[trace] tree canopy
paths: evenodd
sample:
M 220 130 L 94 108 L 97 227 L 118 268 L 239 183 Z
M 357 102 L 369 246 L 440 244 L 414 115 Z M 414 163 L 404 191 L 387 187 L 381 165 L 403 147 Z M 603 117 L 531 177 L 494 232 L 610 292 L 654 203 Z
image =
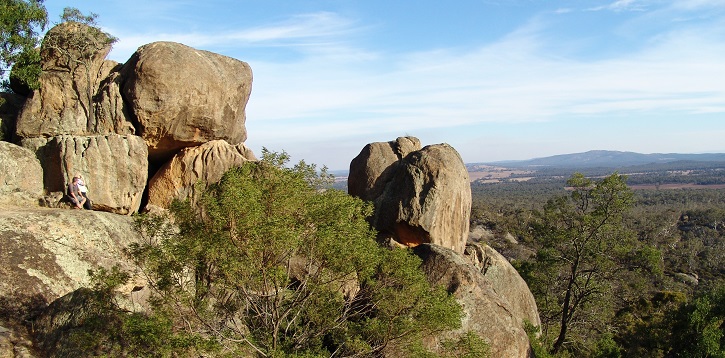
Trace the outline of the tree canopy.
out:
M 0 76 L 5 77 L 16 63 L 24 63 L 31 62 L 38 57 L 36 48 L 40 42 L 39 33 L 44 30 L 47 23 L 47 12 L 41 0 L 0 0 Z M 20 71 L 16 73 L 16 77 L 22 80 L 29 78 L 37 78 L 38 73 Z M 9 82 L 4 78 L 3 85 L 6 89 L 9 85 Z
M 550 200 L 536 216 L 533 226 L 537 249 L 535 259 L 521 265 L 522 273 L 537 298 L 537 304 L 541 314 L 545 339 L 552 339 L 551 352 L 556 353 L 564 348 L 576 351 L 582 340 L 593 335 L 591 329 L 601 327 L 600 323 L 613 315 L 612 300 L 614 293 L 620 285 L 616 282 L 628 278 L 624 271 L 634 267 L 656 269 L 646 262 L 657 262 L 656 253 L 638 244 L 635 234 L 625 228 L 623 214 L 632 206 L 633 194 L 626 184 L 625 177 L 615 173 L 596 182 L 576 172 L 567 182 L 570 193 Z
M 303 162 L 291 168 L 286 167 L 287 155 L 264 152 L 261 162 L 249 162 L 226 173 L 220 182 L 210 187 L 197 207 L 177 202 L 171 210 L 175 231 L 164 219 L 145 217 L 139 219 L 138 226 L 146 241 L 132 248 L 132 253 L 154 286 L 154 314 L 164 316 L 179 332 L 212 340 L 229 353 L 265 356 L 293 355 L 302 356 L 371 356 L 384 352 L 423 352 L 421 338 L 435 332 L 460 326 L 460 306 L 441 288 L 432 288 L 419 268 L 420 259 L 407 250 L 382 247 L 375 240 L 375 233 L 365 219 L 373 212 L 371 206 L 338 190 L 319 188 L 328 176 Z M 461 345 L 469 344 L 471 340 L 462 340 Z

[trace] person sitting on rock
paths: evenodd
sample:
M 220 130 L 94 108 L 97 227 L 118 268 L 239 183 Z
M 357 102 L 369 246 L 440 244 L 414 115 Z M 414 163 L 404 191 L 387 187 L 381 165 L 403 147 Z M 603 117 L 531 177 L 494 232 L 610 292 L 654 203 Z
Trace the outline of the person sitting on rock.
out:
M 88 190 L 80 173 L 77 176 L 77 185 L 76 185 L 81 196 L 85 199 L 85 203 L 83 205 L 84 208 L 88 210 L 92 210 L 92 205 L 90 200 L 87 194 Z
M 67 193 L 70 200 L 76 207 L 78 209 L 83 209 L 83 205 L 85 204 L 86 200 L 80 193 L 78 189 L 77 183 L 78 181 L 78 177 L 74 177 L 71 183 L 68 184 L 67 189 L 68 193 Z

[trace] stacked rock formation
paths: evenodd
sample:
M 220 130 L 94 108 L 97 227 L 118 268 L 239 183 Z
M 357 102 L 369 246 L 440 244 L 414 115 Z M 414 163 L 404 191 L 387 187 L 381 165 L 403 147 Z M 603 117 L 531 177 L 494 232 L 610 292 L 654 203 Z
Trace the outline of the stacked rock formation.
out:
M 8 318 L 21 316 L 89 283 L 88 269 L 118 265 L 127 271 L 134 271 L 134 264 L 123 257 L 122 250 L 137 239 L 130 218 L 109 213 L 38 208 L 39 198 L 52 207 L 63 195 L 64 188 L 75 174 L 84 175 L 95 209 L 124 215 L 142 210 L 144 192 L 148 193 L 146 208 L 167 208 L 173 198 L 196 200 L 204 188 L 217 181 L 231 167 L 256 158 L 246 146 L 245 107 L 251 91 L 252 71 L 244 62 L 170 42 L 158 42 L 143 46 L 124 65 L 104 59 L 111 45 L 99 46 L 93 53 L 82 55 L 87 66 L 77 67 L 64 58 L 62 45 L 75 34 L 89 30 L 81 24 L 61 24 L 49 31 L 42 49 L 40 89 L 33 92 L 16 115 L 22 101 L 16 96 L 0 96 L 0 135 L 18 144 L 0 143 L 0 232 L 4 255 L 0 255 L 0 275 L 8 279 L 0 281 L 0 305 L 7 314 L 0 316 L 0 357 L 7 352 L 27 352 L 32 346 L 20 320 Z M 442 339 L 459 337 L 464 331 L 474 331 L 489 341 L 493 356 L 519 357 L 528 355 L 528 341 L 523 330 L 523 321 L 539 322 L 533 297 L 509 263 L 488 247 L 467 246 L 471 197 L 468 174 L 458 153 L 446 143 L 422 147 L 418 139 L 404 136 L 391 142 L 371 143 L 351 163 L 349 185 L 351 194 L 375 203 L 374 225 L 384 237 L 415 248 L 430 282 L 444 286 L 463 306 L 465 315 L 462 329 L 430 337 L 429 348 L 435 348 Z M 143 281 L 137 287 L 134 282 L 122 289 L 122 295 L 136 301 Z M 360 288 L 342 281 L 341 290 L 347 294 Z M 68 300 L 83 292 L 75 291 Z M 48 320 L 56 320 L 51 311 Z
M 492 357 L 526 357 L 530 355 L 530 345 L 524 327 L 526 321 L 536 326 L 540 324 L 536 303 L 527 285 L 508 261 L 490 247 L 473 244 L 467 245 L 471 204 L 470 184 L 466 168 L 457 152 L 447 144 L 432 145 L 421 148 L 420 141 L 413 137 L 400 137 L 394 141 L 369 143 L 351 163 L 348 184 L 349 193 L 364 200 L 373 202 L 375 207 L 372 223 L 381 234 L 381 239 L 392 239 L 401 244 L 414 248 L 414 252 L 423 260 L 422 267 L 432 285 L 442 285 L 462 306 L 464 314 L 461 329 L 438 334 L 426 340 L 427 347 L 435 351 L 442 340 L 459 338 L 467 332 L 474 332 L 489 342 Z
M 100 41 L 92 54 L 75 53 L 71 39 L 89 31 L 86 25 L 69 22 L 60 24 L 49 31 L 41 49 L 41 63 L 43 71 L 39 80 L 41 86 L 26 101 L 15 123 L 14 141 L 35 153 L 43 169 L 43 187 L 47 193 L 62 192 L 75 174 L 81 174 L 86 180 L 95 209 L 128 215 L 141 209 L 143 193 L 147 190 L 154 194 L 151 204 L 166 209 L 173 198 L 186 199 L 196 195 L 195 184 L 200 180 L 206 184 L 219 179 L 225 170 L 246 160 L 256 160 L 252 152 L 246 148 L 245 109 L 251 90 L 252 74 L 248 64 L 222 55 L 196 50 L 178 43 L 158 42 L 140 47 L 124 65 L 104 59 L 112 47 L 109 41 Z M 148 179 L 156 168 L 163 168 L 156 178 Z M 83 65 L 67 59 L 75 55 Z M 199 174 L 212 169 L 213 174 Z
M 402 137 L 390 142 L 377 142 L 366 145 L 358 156 L 351 162 L 348 183 L 349 193 L 364 200 L 374 202 L 376 207 L 373 225 L 380 233 L 404 245 L 413 247 L 423 243 L 431 243 L 446 247 L 462 254 L 468 237 L 471 202 L 470 182 L 466 168 L 459 154 L 447 144 L 430 145 L 422 148 L 419 139 L 412 137 Z
M 0 260 L 0 302 L 0 356 L 33 357 L 35 348 L 23 320 L 47 309 L 47 304 L 90 283 L 88 270 L 117 265 L 127 272 L 135 272 L 138 268 L 122 253 L 128 245 L 139 240 L 131 218 L 121 215 L 142 210 L 144 192 L 150 193 L 149 206 L 167 208 L 173 198 L 195 200 L 200 182 L 203 187 L 219 180 L 226 169 L 256 158 L 246 146 L 245 107 L 251 91 L 252 73 L 247 63 L 216 54 L 196 50 L 178 43 L 158 42 L 141 47 L 126 64 L 104 60 L 111 48 L 108 39 L 96 38 L 91 52 L 81 52 L 72 46 L 79 37 L 88 36 L 89 27 L 76 23 L 62 23 L 48 32 L 41 48 L 41 67 L 40 88 L 26 97 L 3 93 L 0 97 L 0 194 L 0 245 L 4 250 Z M 95 211 L 55 210 L 37 206 L 56 207 L 64 195 L 66 185 L 77 173 L 84 176 Z M 148 294 L 144 280 L 136 277 L 118 293 L 135 306 Z

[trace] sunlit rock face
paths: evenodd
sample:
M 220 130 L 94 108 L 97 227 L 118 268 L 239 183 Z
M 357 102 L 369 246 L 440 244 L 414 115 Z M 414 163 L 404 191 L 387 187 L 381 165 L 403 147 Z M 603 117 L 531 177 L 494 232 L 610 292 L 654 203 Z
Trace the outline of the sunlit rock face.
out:
M 0 141 L 0 168 L 4 168 L 0 172 L 0 204 L 4 204 L 18 206 L 37 206 L 38 200 L 43 194 L 43 171 L 40 162 L 32 151 L 10 143 Z
M 111 43 L 99 43 L 94 46 L 83 46 L 84 50 L 92 53 L 79 53 L 81 47 L 76 45 L 79 38 L 83 38 L 89 31 L 89 27 L 80 23 L 66 22 L 53 27 L 45 36 L 41 49 L 41 60 L 42 72 L 39 79 L 39 89 L 32 92 L 28 98 L 17 120 L 16 137 L 20 139 L 66 135 L 82 136 L 115 133 L 112 126 L 99 125 L 95 115 L 94 98 L 101 83 L 118 63 L 104 60 L 111 49 Z M 126 118 L 116 118 L 121 122 L 116 125 L 120 134 L 128 134 L 133 132 L 133 127 Z M 81 58 L 81 61 L 69 61 L 70 57 Z
M 122 93 L 140 129 L 138 134 L 147 142 L 151 159 L 158 162 L 165 162 L 181 149 L 202 144 L 213 140 L 222 139 L 233 145 L 243 143 L 247 137 L 245 125 L 245 108 L 251 92 L 252 80 L 252 71 L 247 63 L 225 56 L 195 49 L 178 43 L 168 42 L 157 42 L 141 46 L 120 71 L 123 81 Z
M 390 142 L 369 143 L 351 163 L 348 185 L 350 194 L 375 203 L 375 213 L 373 224 L 377 230 L 401 244 L 412 247 L 424 243 L 433 243 L 463 253 L 468 235 L 471 203 L 470 183 L 467 170 L 458 152 L 447 144 L 437 144 L 420 148 L 420 141 L 413 137 L 402 137 Z
M 425 272 L 431 284 L 441 286 L 454 296 L 463 309 L 463 315 L 460 329 L 439 333 L 424 340 L 427 347 L 435 351 L 442 341 L 456 339 L 468 332 L 474 332 L 487 341 L 490 347 L 490 357 L 505 357 L 518 358 L 531 356 L 530 343 L 524 328 L 526 322 L 539 326 L 540 322 L 534 298 L 524 281 L 506 259 L 486 245 L 470 247 L 467 255 L 461 255 L 451 250 L 433 244 L 423 244 L 414 248 L 414 252 L 422 259 L 421 269 Z
M 232 145 L 222 140 L 215 140 L 196 147 L 186 148 L 176 155 L 161 168 L 149 182 L 149 198 L 148 205 L 167 210 L 174 199 L 184 200 L 188 199 L 194 204 L 200 197 L 202 192 L 211 184 L 219 182 L 226 171 L 233 167 L 242 165 L 244 162 L 257 160 L 252 151 L 243 144 Z

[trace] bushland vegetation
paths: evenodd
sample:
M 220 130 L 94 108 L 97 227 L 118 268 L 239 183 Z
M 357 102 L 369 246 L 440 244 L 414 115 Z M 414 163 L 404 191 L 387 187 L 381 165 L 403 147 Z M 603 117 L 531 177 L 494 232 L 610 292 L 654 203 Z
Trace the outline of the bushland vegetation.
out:
M 113 289 L 128 280 L 128 274 L 112 269 L 95 272 L 90 294 L 92 304 L 87 322 L 113 322 L 113 325 L 87 324 L 72 331 L 64 341 L 70 343 L 55 349 L 73 356 L 122 355 L 167 356 L 353 357 L 398 356 L 435 357 L 483 357 L 488 347 L 482 337 L 469 333 L 456 340 L 443 342 L 443 350 L 435 355 L 423 346 L 423 339 L 439 332 L 460 327 L 461 307 L 443 288 L 431 286 L 420 268 L 420 259 L 409 251 L 380 245 L 367 221 L 372 209 L 369 204 L 330 187 L 329 177 L 314 166 L 301 162 L 292 167 L 287 167 L 288 155 L 264 151 L 262 161 L 248 163 L 227 172 L 219 183 L 211 186 L 197 203 L 175 202 L 168 216 L 138 216 L 136 222 L 142 241 L 129 247 L 129 254 L 141 268 L 152 288 L 151 311 L 146 313 L 125 312 L 113 299 Z
M 725 189 L 630 190 L 627 177 L 617 173 L 588 179 L 584 175 L 568 173 L 568 182 L 559 170 L 554 177 L 542 175 L 531 181 L 488 184 L 473 183 L 472 227 L 482 228 L 490 233 L 482 238 L 512 261 L 529 285 L 536 298 L 542 320 L 541 335 L 532 335 L 537 356 L 576 357 L 725 357 L 725 303 L 722 298 L 725 287 Z M 712 169 L 715 183 L 722 181 L 722 172 Z

